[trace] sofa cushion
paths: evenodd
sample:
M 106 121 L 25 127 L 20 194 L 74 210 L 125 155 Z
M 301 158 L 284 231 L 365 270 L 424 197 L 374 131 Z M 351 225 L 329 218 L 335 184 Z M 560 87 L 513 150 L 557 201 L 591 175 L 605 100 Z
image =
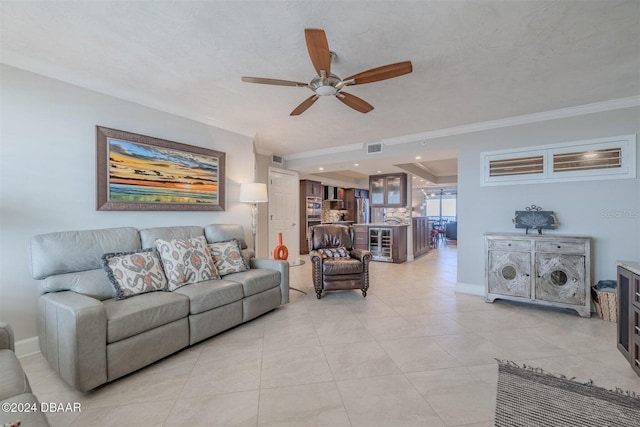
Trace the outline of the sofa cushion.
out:
M 109 299 L 104 301 L 107 319 L 107 343 L 113 343 L 188 316 L 189 310 L 189 299 L 182 295 L 164 292 L 153 292 L 122 300 Z
M 281 276 L 279 271 L 264 269 L 252 269 L 244 272 L 236 273 L 225 276 L 225 280 L 231 280 L 242 284 L 245 298 L 246 297 L 253 295 L 278 286 L 280 285 Z
M 325 259 L 322 264 L 323 274 L 327 276 L 336 275 L 357 274 L 363 272 L 363 263 L 356 259 Z
M 157 291 L 163 291 L 167 289 L 167 281 L 160 260 L 159 255 L 155 249 L 146 249 L 148 250 L 130 253 L 111 253 L 103 255 L 103 266 L 115 290 L 115 299 L 119 300 L 145 293 Z
M 189 239 L 174 239 L 170 240 L 156 239 L 156 246 L 160 254 L 162 260 L 163 266 L 168 282 L 168 289 L 172 291 L 182 286 L 193 283 L 219 278 L 204 237 L 198 237 Z
M 205 226 L 203 230 L 207 241 L 211 243 L 227 241 L 234 239 L 239 241 L 242 249 L 246 249 L 247 245 L 245 241 L 244 229 L 241 225 L 233 224 L 210 224 Z
M 90 270 L 53 275 L 46 278 L 40 285 L 40 293 L 42 294 L 69 290 L 99 300 L 106 300 L 114 297 L 114 289 L 108 277 L 103 268 Z
M 184 240 L 186 239 L 204 236 L 204 231 L 202 227 L 198 226 L 173 226 L 169 227 L 157 227 L 142 229 L 139 232 L 142 248 L 154 248 L 156 239 L 170 240 L 175 239 L 180 239 Z
M 223 280 L 213 280 L 201 282 L 181 287 L 174 292 L 183 295 L 189 298 L 190 304 L 190 314 L 197 314 L 243 299 L 243 289 L 241 284 L 237 282 L 221 279 Z
M 140 236 L 136 228 L 126 227 L 91 230 L 60 232 L 34 236 L 31 240 L 31 252 L 32 274 L 34 279 L 43 279 L 52 275 L 97 269 L 102 267 L 101 258 L 103 253 L 126 251 L 132 251 L 141 249 Z
M 22 393 L 27 393 L 31 391 L 27 379 L 17 358 L 13 352 L 9 350 L 0 350 L 0 401 Z
M 208 245 L 214 263 L 219 275 L 224 276 L 228 274 L 241 272 L 249 270 L 249 266 L 242 254 L 239 241 L 235 239 L 225 242 L 218 242 Z

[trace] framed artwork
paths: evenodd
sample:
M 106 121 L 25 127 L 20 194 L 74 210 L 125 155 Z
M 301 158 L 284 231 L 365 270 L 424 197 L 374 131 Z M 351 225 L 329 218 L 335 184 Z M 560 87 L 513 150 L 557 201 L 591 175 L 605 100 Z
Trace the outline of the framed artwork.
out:
M 97 210 L 108 211 L 221 211 L 225 209 L 225 153 L 213 150 L 103 127 L 97 125 Z

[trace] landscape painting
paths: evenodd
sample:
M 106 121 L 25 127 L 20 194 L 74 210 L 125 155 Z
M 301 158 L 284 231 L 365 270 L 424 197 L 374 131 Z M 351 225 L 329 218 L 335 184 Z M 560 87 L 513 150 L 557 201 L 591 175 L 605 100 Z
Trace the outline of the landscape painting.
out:
M 224 153 L 217 151 L 102 127 L 98 127 L 97 135 L 98 163 L 98 210 L 224 210 Z

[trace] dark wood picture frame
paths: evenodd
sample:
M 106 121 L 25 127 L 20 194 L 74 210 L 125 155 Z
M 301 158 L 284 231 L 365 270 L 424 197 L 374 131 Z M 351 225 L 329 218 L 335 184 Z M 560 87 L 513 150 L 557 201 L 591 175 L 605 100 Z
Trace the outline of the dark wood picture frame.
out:
M 97 210 L 105 211 L 225 211 L 225 153 L 214 150 L 108 128 L 96 125 L 97 175 Z

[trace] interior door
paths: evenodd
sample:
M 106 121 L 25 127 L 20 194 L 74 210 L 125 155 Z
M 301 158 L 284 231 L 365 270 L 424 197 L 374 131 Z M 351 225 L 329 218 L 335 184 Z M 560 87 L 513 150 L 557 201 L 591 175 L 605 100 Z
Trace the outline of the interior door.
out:
M 297 172 L 273 168 L 269 168 L 269 241 L 270 257 L 273 257 L 273 250 L 278 243 L 278 234 L 282 233 L 283 239 L 283 243 L 288 249 L 289 254 L 288 261 L 292 264 L 299 264 L 300 260 L 299 226 L 298 222 L 299 212 L 299 181 Z

